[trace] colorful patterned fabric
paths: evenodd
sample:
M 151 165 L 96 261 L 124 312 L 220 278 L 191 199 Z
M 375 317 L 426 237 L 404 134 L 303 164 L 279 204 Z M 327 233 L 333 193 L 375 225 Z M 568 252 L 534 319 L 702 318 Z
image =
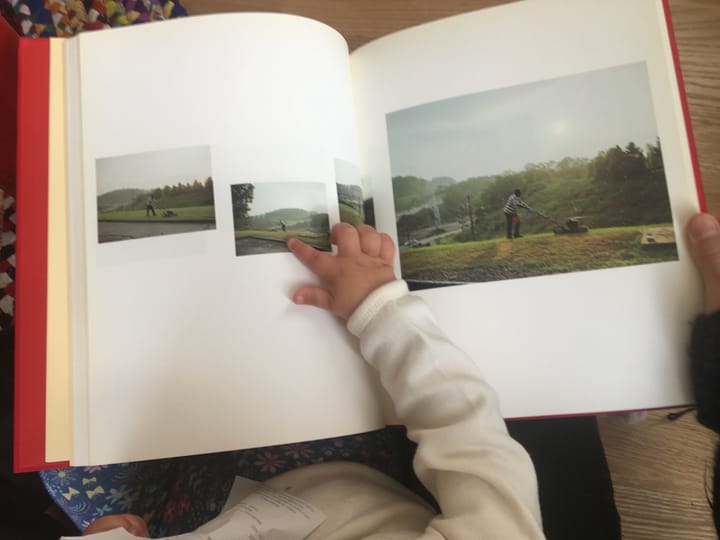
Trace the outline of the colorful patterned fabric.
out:
M 13 325 L 15 286 L 15 201 L 13 197 L 5 194 L 0 189 L 0 311 L 0 332 L 12 330 Z
M 218 514 L 224 504 L 235 476 L 242 476 L 261 481 L 302 466 L 322 462 L 343 460 L 364 463 L 381 471 L 423 495 L 423 490 L 413 473 L 411 463 L 415 447 L 406 437 L 404 428 L 393 427 L 365 434 L 247 450 L 161 460 L 92 467 L 80 467 L 43 471 L 40 475 L 51 497 L 81 530 L 96 518 L 111 514 L 132 513 L 142 516 L 148 525 L 152 537 L 178 534 L 193 530 Z
M 4 15 L 20 34 L 29 37 L 67 37 L 84 30 L 93 30 L 185 16 L 187 13 L 178 1 L 168 0 L 0 0 L 0 14 Z

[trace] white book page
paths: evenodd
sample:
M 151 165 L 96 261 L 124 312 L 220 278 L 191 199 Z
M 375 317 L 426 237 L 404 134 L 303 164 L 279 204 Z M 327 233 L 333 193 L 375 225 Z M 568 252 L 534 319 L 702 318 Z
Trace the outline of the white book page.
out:
M 340 322 L 326 312 L 291 304 L 292 290 L 315 279 L 289 252 L 237 255 L 231 185 L 254 184 L 253 213 L 296 207 L 328 214 L 330 225 L 338 220 L 335 159 L 357 164 L 347 46 L 337 32 L 317 22 L 286 15 L 234 14 L 185 19 L 79 36 L 84 234 L 80 241 L 86 252 L 87 357 L 76 353 L 74 372 L 84 374 L 85 408 L 76 408 L 75 464 L 114 462 L 209 452 L 315 439 L 376 429 L 384 425 L 375 396 L 375 381 Z M 211 178 L 214 192 L 214 222 L 185 232 L 169 231 L 129 239 L 126 229 L 108 233 L 97 217 L 102 193 L 121 188 L 139 188 L 146 197 L 155 187 Z M 190 209 L 164 205 L 162 195 L 141 217 L 153 227 L 192 214 Z M 272 233 L 292 226 L 277 220 Z
M 388 36 L 355 51 L 351 56 L 362 163 L 361 174 L 372 183 L 377 226 L 398 240 L 391 179 L 395 175 L 421 175 L 435 165 L 455 166 L 453 160 L 431 162 L 434 150 L 415 152 L 416 169 L 393 171 L 387 114 L 456 97 L 517 88 L 532 83 L 637 64 L 647 71 L 647 103 L 651 104 L 662 149 L 677 248 L 676 261 L 461 285 L 416 292 L 430 303 L 442 327 L 475 358 L 499 393 L 506 418 L 638 409 L 690 403 L 691 399 L 685 365 L 689 323 L 699 307 L 700 288 L 685 245 L 684 225 L 699 205 L 661 0 L 584 2 L 539 0 L 516 3 L 450 18 Z M 472 129 L 518 120 L 516 111 L 496 108 L 477 118 L 469 108 L 463 121 Z M 573 135 L 562 117 L 549 127 L 572 137 L 583 137 L 581 125 Z M 560 160 L 569 154 L 548 153 L 538 158 L 532 152 L 524 163 Z M 514 163 L 483 172 L 481 159 L 477 176 L 517 169 Z M 467 152 L 481 154 L 482 138 L 467 146 Z M 589 88 L 586 107 L 600 106 Z M 452 139 L 436 137 L 436 145 L 453 147 Z M 504 227 L 503 206 L 493 210 Z M 457 156 L 456 148 L 438 156 Z M 412 135 L 423 136 L 419 127 Z M 498 129 L 497 138 L 508 133 Z

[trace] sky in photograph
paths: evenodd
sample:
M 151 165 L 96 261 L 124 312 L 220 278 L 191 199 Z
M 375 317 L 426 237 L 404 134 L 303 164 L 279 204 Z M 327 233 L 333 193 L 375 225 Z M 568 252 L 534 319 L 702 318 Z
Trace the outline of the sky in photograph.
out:
M 337 158 L 334 161 L 336 182 L 340 184 L 353 185 L 361 185 L 359 168 L 353 163 Z
M 413 175 L 428 179 L 447 175 L 458 181 L 473 177 L 523 170 L 526 164 L 558 161 L 565 157 L 595 157 L 599 151 L 618 145 L 625 147 L 630 140 L 644 150 L 647 143 L 656 143 L 657 131 L 646 67 L 644 63 L 637 63 L 555 79 L 447 99 L 387 114 L 387 124 L 392 176 Z
M 201 182 L 212 176 L 211 167 L 210 148 L 206 146 L 175 148 L 166 150 L 110 157 L 98 159 L 96 163 L 97 187 L 97 194 L 101 195 L 115 190 L 132 188 L 147 190 L 153 189 L 167 185 L 176 185 L 179 181 L 185 184 L 191 183 L 196 179 Z
M 306 210 L 311 212 L 324 213 L 328 212 L 325 184 L 318 182 L 275 182 L 271 183 L 254 183 L 254 196 L 249 215 L 261 215 L 274 210 L 289 208 L 297 208 Z

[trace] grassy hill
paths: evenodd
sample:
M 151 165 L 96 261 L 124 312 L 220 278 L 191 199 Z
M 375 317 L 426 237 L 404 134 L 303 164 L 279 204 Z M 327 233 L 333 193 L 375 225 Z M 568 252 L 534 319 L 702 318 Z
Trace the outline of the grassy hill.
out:
M 129 188 L 116 190 L 103 194 L 97 197 L 98 212 L 108 212 L 130 204 L 141 194 L 145 192 L 140 189 Z
M 308 219 L 310 213 L 306 210 L 298 208 L 284 208 L 280 209 L 277 209 L 267 213 L 253 216 L 253 219 L 264 220 L 271 222 L 279 222 L 280 220 L 296 222 L 297 221 L 302 221 Z

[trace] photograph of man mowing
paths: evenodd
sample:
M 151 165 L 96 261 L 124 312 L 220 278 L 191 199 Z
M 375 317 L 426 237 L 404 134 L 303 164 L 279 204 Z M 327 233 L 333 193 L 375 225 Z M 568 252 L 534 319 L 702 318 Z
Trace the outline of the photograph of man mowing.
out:
M 521 199 L 521 192 L 519 189 L 515 189 L 513 193 L 509 197 L 504 207 L 504 213 L 506 221 L 506 233 L 508 239 L 517 238 L 521 237 L 520 230 L 520 218 L 517 212 L 517 208 L 520 207 L 531 210 L 529 206 Z

